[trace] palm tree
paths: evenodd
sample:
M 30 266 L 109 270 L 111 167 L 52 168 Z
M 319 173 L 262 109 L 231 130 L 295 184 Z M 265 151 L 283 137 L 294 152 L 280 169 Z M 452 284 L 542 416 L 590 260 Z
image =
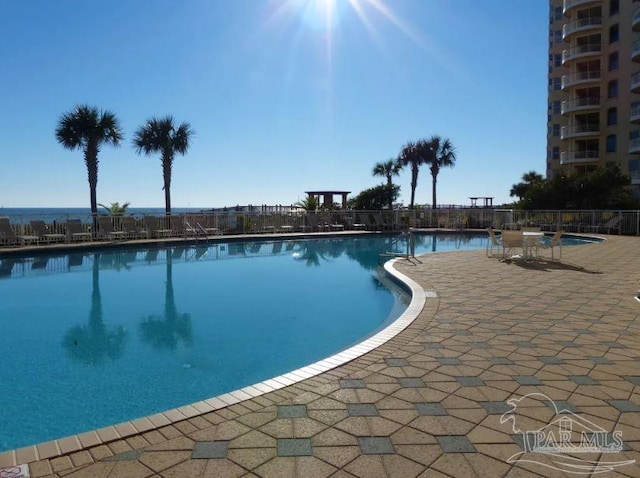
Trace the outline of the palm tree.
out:
M 165 197 L 165 208 L 167 216 L 171 214 L 171 206 L 170 189 L 172 168 L 175 152 L 183 155 L 187 152 L 193 132 L 190 125 L 185 122 L 176 127 L 172 116 L 168 116 L 160 119 L 154 117 L 150 119 L 136 131 L 133 142 L 139 154 L 143 153 L 149 155 L 160 151 L 163 174 Z
M 411 173 L 412 177 L 411 182 L 411 192 L 410 209 L 414 208 L 415 191 L 417 184 L 419 169 L 420 165 L 424 164 L 425 160 L 420 154 L 417 143 L 412 142 L 408 142 L 402 149 L 400 154 L 396 160 L 396 162 L 400 168 L 411 165 Z
M 97 204 L 104 209 L 109 216 L 123 216 L 126 212 L 130 204 L 128 201 L 122 204 L 118 203 L 120 202 L 110 203 L 110 206 L 107 206 L 101 203 Z
M 437 208 L 437 197 L 436 193 L 437 177 L 442 167 L 453 167 L 457 158 L 456 151 L 451 142 L 448 138 L 442 138 L 434 134 L 424 146 L 429 151 L 425 158 L 425 163 L 429 165 L 432 177 L 432 208 Z
M 392 176 L 398 176 L 401 166 L 392 159 L 386 160 L 388 161 L 376 163 L 371 173 L 375 176 L 379 176 L 386 177 L 387 181 L 387 187 L 390 192 L 393 188 Z M 389 209 L 392 210 L 393 208 L 393 196 L 391 193 L 389 196 Z
M 319 207 L 319 202 L 316 196 L 310 195 L 305 198 L 304 200 L 298 201 L 295 205 L 302 208 L 308 212 L 315 212 Z
M 122 139 L 122 132 L 118 121 L 114 114 L 107 110 L 100 111 L 96 108 L 85 105 L 79 105 L 73 111 L 66 113 L 60 118 L 55 134 L 58 142 L 64 147 L 71 150 L 82 149 L 84 153 L 84 158 L 87 169 L 90 188 L 90 194 L 91 212 L 94 218 L 97 216 L 97 200 L 96 193 L 98 177 L 98 154 L 102 144 L 110 144 L 117 147 Z

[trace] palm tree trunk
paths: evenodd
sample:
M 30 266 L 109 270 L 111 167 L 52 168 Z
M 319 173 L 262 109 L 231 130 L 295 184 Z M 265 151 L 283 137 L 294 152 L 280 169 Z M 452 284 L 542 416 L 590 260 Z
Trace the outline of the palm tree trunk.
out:
M 172 159 L 167 157 L 166 154 L 163 154 L 162 162 L 163 170 L 164 187 L 165 201 L 165 211 L 166 215 L 171 215 L 171 204 L 170 191 L 172 163 Z
M 98 171 L 98 159 L 97 161 L 98 148 L 92 145 L 88 145 L 84 153 L 88 176 L 88 180 L 90 188 L 90 205 L 92 217 L 92 228 L 94 235 L 97 228 L 97 193 Z
M 417 165 L 412 165 L 412 171 L 411 192 L 411 196 L 410 209 L 414 209 L 415 190 L 417 186 L 418 173 L 418 169 Z
M 389 195 L 389 211 L 393 210 L 393 185 L 392 181 L 391 176 L 387 176 L 387 187 Z
M 432 179 L 432 208 L 436 210 L 437 204 L 436 190 L 437 180 L 437 176 L 434 175 Z

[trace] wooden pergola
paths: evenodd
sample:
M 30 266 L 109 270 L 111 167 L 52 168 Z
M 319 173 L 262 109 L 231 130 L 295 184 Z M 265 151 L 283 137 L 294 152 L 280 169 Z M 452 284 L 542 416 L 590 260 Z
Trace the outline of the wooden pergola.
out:
M 471 201 L 471 208 L 480 207 L 478 204 L 478 200 L 482 200 L 483 202 L 483 206 L 481 207 L 493 207 L 493 197 L 479 196 L 481 197 L 468 197 Z
M 319 201 L 321 196 L 323 198 L 322 205 L 330 208 L 333 204 L 333 197 L 336 195 L 340 195 L 342 198 L 342 208 L 347 208 L 347 195 L 351 193 L 350 191 L 305 191 L 309 198 L 314 197 Z

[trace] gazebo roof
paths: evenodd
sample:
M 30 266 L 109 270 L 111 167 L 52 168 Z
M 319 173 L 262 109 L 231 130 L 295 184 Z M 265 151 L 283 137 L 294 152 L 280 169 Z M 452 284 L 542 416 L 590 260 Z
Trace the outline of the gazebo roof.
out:
M 349 194 L 352 192 L 350 191 L 346 191 L 326 190 L 321 190 L 319 191 L 305 191 L 305 194 L 312 195 L 316 195 L 335 194 Z

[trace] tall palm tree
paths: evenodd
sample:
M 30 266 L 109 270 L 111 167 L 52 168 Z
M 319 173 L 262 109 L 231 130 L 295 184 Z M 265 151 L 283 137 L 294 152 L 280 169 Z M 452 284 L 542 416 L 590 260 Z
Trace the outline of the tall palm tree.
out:
M 187 152 L 193 132 L 189 123 L 184 122 L 176 127 L 172 116 L 168 116 L 159 119 L 154 117 L 150 119 L 136 131 L 133 142 L 139 154 L 143 153 L 149 155 L 160 151 L 163 174 L 165 197 L 165 208 L 167 216 L 171 214 L 171 207 L 170 188 L 173 160 L 176 153 L 183 155 Z
M 114 114 L 106 110 L 100 111 L 95 107 L 84 105 L 78 105 L 73 111 L 66 113 L 60 118 L 55 134 L 58 142 L 64 147 L 71 150 L 82 149 L 84 153 L 84 158 L 87 169 L 90 188 L 90 194 L 91 212 L 94 218 L 97 216 L 97 199 L 96 195 L 98 176 L 98 154 L 102 144 L 110 144 L 117 147 L 122 141 L 122 132 L 118 121 Z
M 402 149 L 396 161 L 399 167 L 403 168 L 407 166 L 411 166 L 411 173 L 412 177 L 411 182 L 411 190 L 410 209 L 414 209 L 415 191 L 417 185 L 419 169 L 420 165 L 424 164 L 425 160 L 421 155 L 417 143 L 412 142 L 408 142 Z
M 429 167 L 432 177 L 432 208 L 437 208 L 437 198 L 436 191 L 438 175 L 442 167 L 453 167 L 457 158 L 456 150 L 449 139 L 435 135 L 425 144 L 429 151 L 428 155 L 425 160 Z
M 398 176 L 401 166 L 396 162 L 392 158 L 384 162 L 379 162 L 375 164 L 372 173 L 375 176 L 381 176 L 387 178 L 387 187 L 390 192 L 393 188 L 392 176 Z M 393 196 L 391 193 L 389 196 L 389 209 L 392 210 L 393 208 Z

